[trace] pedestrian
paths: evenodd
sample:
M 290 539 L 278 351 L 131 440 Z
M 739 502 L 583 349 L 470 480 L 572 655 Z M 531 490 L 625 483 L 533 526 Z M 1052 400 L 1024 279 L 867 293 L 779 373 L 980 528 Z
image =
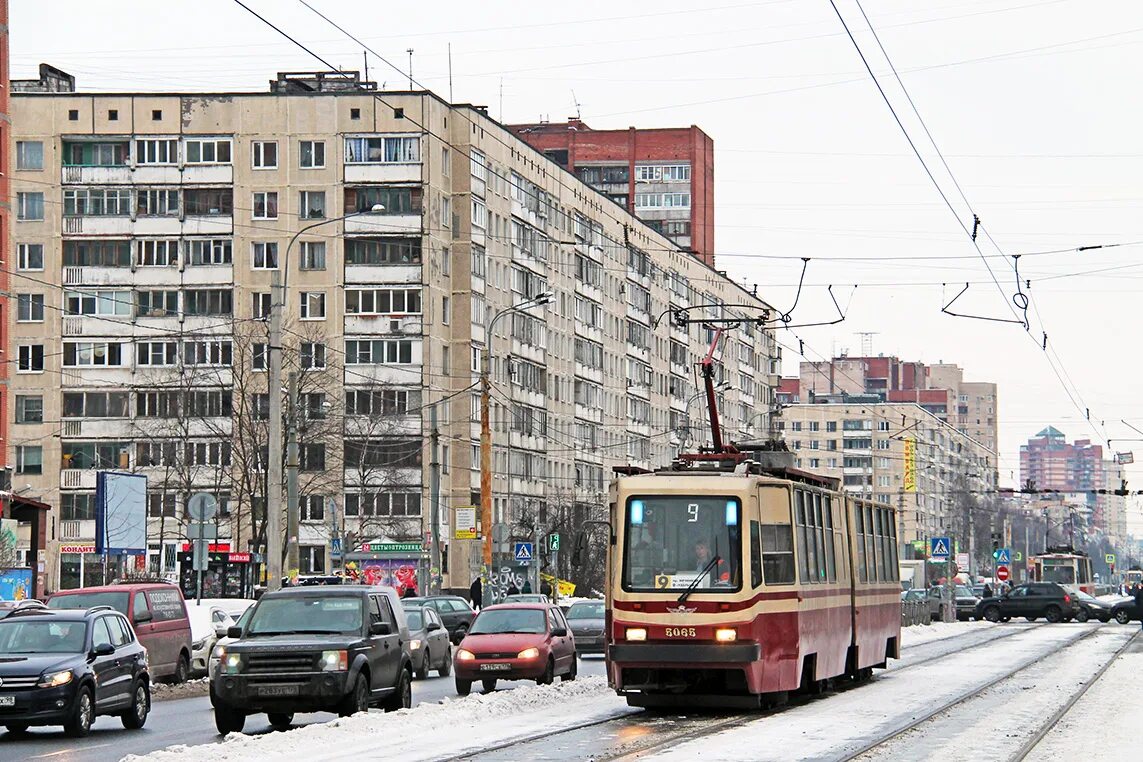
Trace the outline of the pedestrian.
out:
M 982 598 L 989 598 L 993 596 L 993 590 L 990 584 L 985 583 L 982 591 Z
M 552 594 L 552 586 L 547 580 L 541 582 L 540 591 L 546 598 L 551 598 Z
M 482 583 L 480 578 L 475 579 L 470 587 L 470 597 L 473 609 L 479 609 L 482 604 Z
M 518 595 L 520 591 L 515 584 L 516 583 L 511 583 L 507 589 L 506 596 Z
M 526 580 L 523 585 L 521 592 L 527 594 L 529 594 L 533 592 L 530 584 L 530 580 Z
M 1133 592 L 1136 613 L 1141 615 L 1141 621 L 1143 621 L 1143 585 L 1136 585 Z
M 409 586 L 404 589 L 404 591 L 401 598 L 412 598 L 417 596 L 417 591 L 413 586 Z

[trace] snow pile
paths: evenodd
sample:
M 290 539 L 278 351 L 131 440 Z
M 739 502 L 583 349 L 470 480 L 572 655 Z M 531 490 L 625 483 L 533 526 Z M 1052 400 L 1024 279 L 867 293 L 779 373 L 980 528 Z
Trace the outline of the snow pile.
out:
M 903 649 L 930 642 L 958 636 L 974 631 L 997 626 L 994 624 L 981 621 L 960 621 L 956 622 L 935 622 L 929 625 L 916 625 L 902 628 L 901 644 Z
M 151 692 L 152 700 L 159 701 L 205 696 L 209 695 L 209 681 L 207 677 L 189 680 L 181 684 L 176 684 L 157 682 L 151 683 Z
M 221 743 L 196 746 L 175 746 L 143 756 L 127 756 L 124 762 L 144 760 L 151 762 L 250 762 L 276 758 L 313 761 L 349 759 L 356 755 L 363 759 L 371 759 L 383 748 L 386 758 L 405 760 L 433 759 L 470 752 L 552 730 L 555 723 L 567 727 L 630 713 L 623 699 L 614 694 L 603 677 L 588 677 L 549 686 L 527 686 L 427 704 L 393 713 L 373 712 L 287 731 L 255 736 L 231 734 Z

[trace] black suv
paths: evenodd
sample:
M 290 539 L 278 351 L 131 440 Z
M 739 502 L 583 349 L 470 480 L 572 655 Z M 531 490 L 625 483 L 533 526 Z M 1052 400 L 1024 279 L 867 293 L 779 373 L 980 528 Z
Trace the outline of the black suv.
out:
M 985 619 L 991 622 L 1006 621 L 1015 616 L 1023 616 L 1029 621 L 1033 621 L 1040 617 L 1046 618 L 1048 622 L 1069 621 L 1078 614 L 1078 603 L 1075 597 L 1059 584 L 1051 582 L 1034 582 L 1015 587 L 1006 594 L 985 598 L 978 603 L 976 609 L 976 619 Z
M 13 734 L 23 733 L 31 725 L 63 725 L 67 734 L 75 738 L 87 735 L 97 715 L 118 715 L 127 729 L 142 729 L 150 709 L 150 681 L 146 651 L 137 640 L 128 620 L 109 606 L 98 606 L 85 610 L 19 609 L 0 621 L 0 722 Z
M 430 607 L 438 613 L 453 643 L 458 644 L 463 640 L 475 617 L 476 613 L 469 604 L 467 600 L 458 596 L 438 595 L 440 596 L 409 597 L 401 600 L 405 607 Z
M 220 734 L 242 731 L 247 715 L 265 712 L 274 728 L 288 728 L 296 712 L 333 711 L 344 717 L 378 704 L 388 711 L 411 707 L 412 666 L 409 633 L 400 599 L 392 587 L 348 585 L 295 587 L 267 593 L 257 602 L 244 627 L 231 627 L 228 635 L 237 639 L 215 650 L 220 660 L 216 675 L 212 674 L 211 696 L 216 726 Z

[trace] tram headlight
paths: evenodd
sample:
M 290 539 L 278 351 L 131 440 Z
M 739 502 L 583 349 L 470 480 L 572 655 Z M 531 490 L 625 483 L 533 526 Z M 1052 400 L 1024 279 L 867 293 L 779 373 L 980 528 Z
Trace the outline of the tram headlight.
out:
M 626 639 L 629 641 L 645 641 L 647 636 L 646 628 L 628 628 L 626 631 Z
M 717 642 L 723 643 L 736 641 L 737 637 L 737 633 L 735 629 L 729 628 L 720 628 L 715 630 L 715 638 Z

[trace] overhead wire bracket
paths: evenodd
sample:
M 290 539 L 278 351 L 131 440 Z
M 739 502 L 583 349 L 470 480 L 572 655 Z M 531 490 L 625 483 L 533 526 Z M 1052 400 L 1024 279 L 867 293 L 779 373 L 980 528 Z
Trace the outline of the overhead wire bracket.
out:
M 970 284 L 966 282 L 963 289 L 959 292 L 946 304 L 941 308 L 941 312 L 954 317 L 980 320 L 992 322 L 1015 324 L 1021 325 L 1027 330 L 1028 326 L 1025 320 L 1018 319 L 1000 318 L 954 312 L 950 309 L 955 302 L 969 290 Z

